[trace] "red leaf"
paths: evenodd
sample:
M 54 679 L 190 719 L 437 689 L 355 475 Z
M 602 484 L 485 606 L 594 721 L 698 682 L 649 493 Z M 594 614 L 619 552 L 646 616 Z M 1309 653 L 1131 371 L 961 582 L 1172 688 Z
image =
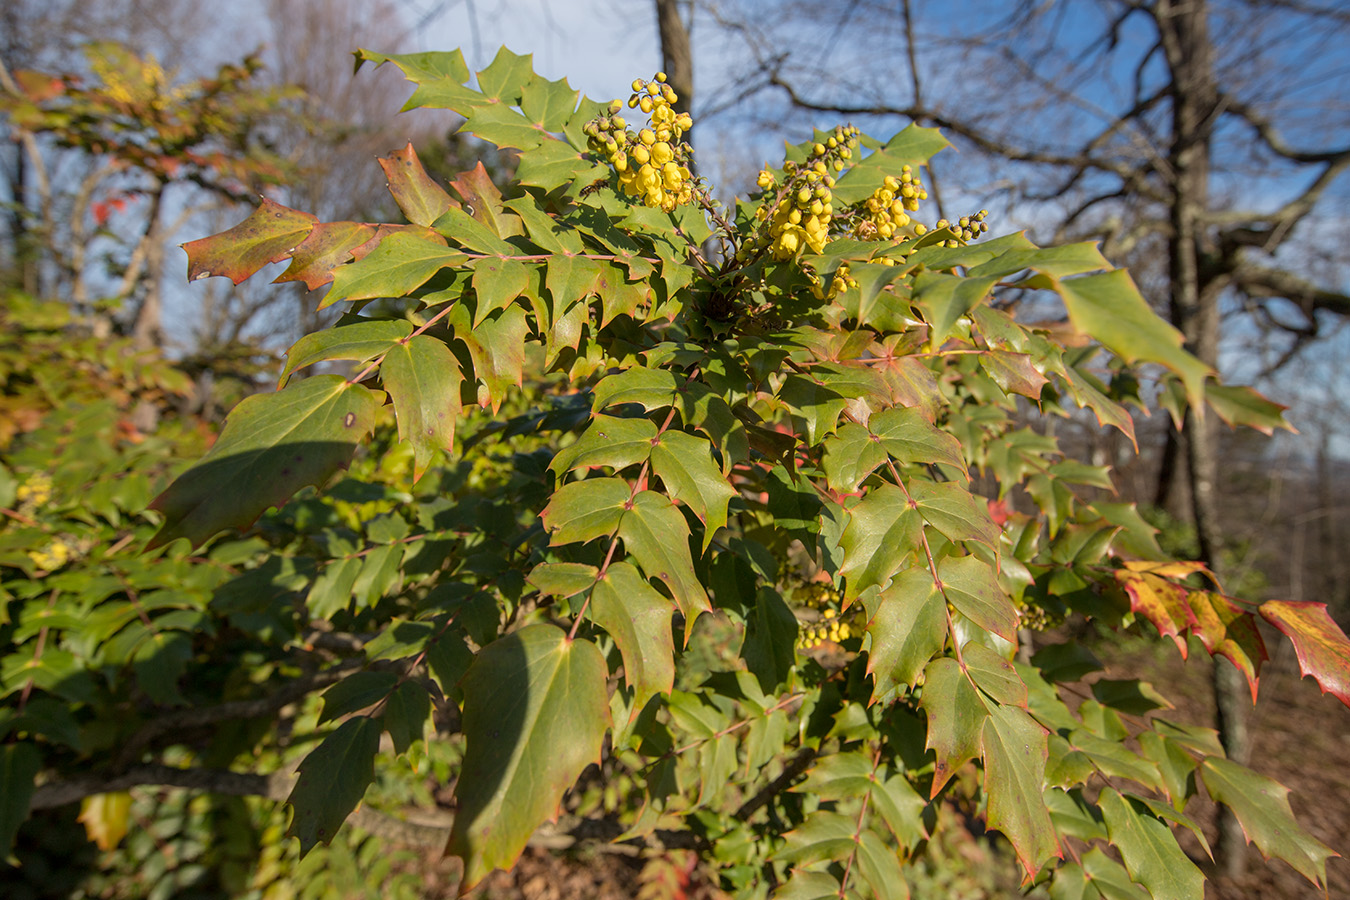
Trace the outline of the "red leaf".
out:
M 308 237 L 292 250 L 290 266 L 273 283 L 303 281 L 309 291 L 333 281 L 332 269 L 354 259 L 354 251 L 371 243 L 377 233 L 376 226 L 355 222 L 335 222 L 315 224 Z
M 1210 654 L 1227 657 L 1247 678 L 1253 701 L 1256 701 L 1260 666 L 1268 657 L 1265 643 L 1257 627 L 1255 617 L 1238 606 L 1229 598 L 1221 594 L 1195 590 L 1187 598 L 1197 620 L 1189 632 L 1197 636 Z
M 388 187 L 400 209 L 411 223 L 428 227 L 448 210 L 459 206 L 445 190 L 428 175 L 416 154 L 412 144 L 408 143 L 404 148 L 378 160 L 388 180 Z
M 1117 580 L 1130 598 L 1132 611 L 1142 615 L 1154 624 L 1162 635 L 1172 637 L 1184 659 L 1188 652 L 1186 640 L 1182 633 L 1196 624 L 1196 617 L 1189 604 L 1186 589 L 1160 576 L 1173 573 L 1171 567 L 1177 564 L 1126 563 L 1131 569 L 1116 572 Z M 1136 571 L 1135 567 L 1149 566 L 1152 571 Z
M 1295 647 L 1302 674 L 1314 677 L 1324 693 L 1332 693 L 1346 705 L 1350 707 L 1350 640 L 1327 612 L 1326 605 L 1321 603 L 1282 601 L 1267 601 L 1258 608 L 1261 615 L 1289 638 Z
M 215 275 L 228 277 L 238 285 L 264 266 L 290 257 L 295 249 L 305 240 L 318 220 L 313 215 L 286 207 L 264 197 L 261 205 L 243 222 L 224 232 L 182 245 L 189 255 L 189 280 L 193 281 Z
M 500 237 L 506 237 L 520 233 L 519 223 L 509 216 L 503 205 L 501 193 L 491 179 L 480 160 L 474 169 L 461 173 L 451 185 L 469 207 L 471 216 Z

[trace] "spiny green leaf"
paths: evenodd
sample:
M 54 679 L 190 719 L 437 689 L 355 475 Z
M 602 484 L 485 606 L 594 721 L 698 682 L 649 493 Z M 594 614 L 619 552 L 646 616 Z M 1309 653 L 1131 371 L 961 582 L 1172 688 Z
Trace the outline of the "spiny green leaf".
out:
M 569 639 L 564 631 L 547 624 L 529 625 L 488 645 L 478 654 L 462 681 L 464 696 L 463 730 L 468 744 L 456 790 L 457 812 L 445 851 L 464 860 L 463 889 L 474 887 L 490 870 L 512 866 L 536 827 L 557 813 L 560 800 L 588 764 L 599 762 L 602 740 L 610 722 L 606 683 L 608 672 L 603 658 L 593 642 Z
M 671 497 L 689 507 L 706 526 L 702 549 L 707 549 L 716 531 L 727 523 L 729 501 L 738 495 L 713 459 L 712 446 L 706 439 L 677 430 L 666 430 L 651 450 L 652 467 L 656 475 L 660 477 Z
M 927 733 L 926 748 L 935 751 L 936 760 L 930 798 L 935 796 L 962 765 L 979 755 L 981 748 L 981 736 L 989 711 L 976 689 L 953 658 L 940 657 L 931 661 L 925 671 L 925 681 L 920 706 L 927 718 Z
M 982 746 L 985 763 L 985 790 L 988 795 L 988 825 L 1002 832 L 1010 839 L 1028 877 L 1033 876 L 1045 861 L 1063 855 L 1043 797 L 1045 764 L 1047 757 L 1047 732 L 1022 709 L 1005 706 L 990 706 L 983 729 Z
M 517 176 L 522 185 L 537 187 L 550 192 L 561 186 L 575 182 L 588 184 L 600 179 L 608 179 L 612 176 L 609 168 L 590 159 L 582 152 L 565 142 L 557 140 L 545 140 L 533 151 L 522 156 Z
M 35 789 L 35 780 L 42 766 L 41 756 L 34 744 L 23 742 L 0 745 L 0 794 L 4 798 L 0 805 L 0 853 L 8 858 L 20 826 L 28 819 L 30 802 Z
M 182 536 L 196 546 L 221 529 L 248 527 L 268 506 L 280 506 L 304 485 L 322 486 L 333 473 L 348 464 L 358 444 L 372 427 L 380 396 L 337 375 L 316 375 L 279 391 L 247 397 L 229 415 L 219 438 L 202 460 L 185 472 L 150 504 L 164 514 L 165 521 L 149 545 L 155 548 Z
M 838 181 L 833 191 L 835 202 L 844 206 L 866 199 L 876 188 L 881 186 L 885 176 L 898 174 L 904 165 L 918 166 L 925 163 L 935 154 L 950 144 L 938 129 L 910 124 L 891 138 L 885 145 L 855 163 Z
M 956 322 L 982 302 L 999 279 L 995 276 L 980 278 L 956 276 L 938 272 L 921 271 L 915 276 L 912 302 L 921 310 L 930 328 L 929 346 L 935 350 L 943 345 L 952 332 Z
M 562 599 L 567 599 L 589 588 L 596 582 L 599 570 L 595 566 L 577 563 L 541 563 L 535 567 L 527 578 L 528 582 L 546 596 Z
M 894 485 L 883 484 L 870 491 L 866 497 L 849 509 L 849 519 L 840 542 L 845 558 L 839 574 L 845 578 L 845 606 L 870 586 L 885 586 L 890 577 L 910 560 L 919 548 L 921 521 L 911 508 L 903 491 Z
M 478 326 L 489 313 L 508 306 L 525 292 L 530 280 L 530 272 L 525 264 L 515 260 L 490 257 L 472 262 L 473 273 L 472 284 L 477 296 L 473 325 Z
M 1095 242 L 1079 242 L 1064 245 L 1041 248 L 1011 248 L 992 259 L 969 270 L 969 276 L 977 278 L 989 277 L 1002 278 L 1030 268 L 1052 278 L 1061 278 L 1112 268 L 1110 263 L 1102 255 Z
M 361 800 L 374 777 L 374 762 L 383 728 L 380 720 L 366 717 L 354 717 L 344 722 L 324 739 L 300 764 L 299 777 L 288 799 L 294 813 L 287 835 L 299 838 L 302 857 L 318 843 L 330 843 L 339 828 Z
M 428 229 L 417 231 L 402 231 L 388 235 L 366 257 L 333 270 L 333 283 L 320 305 L 321 310 L 343 300 L 357 300 L 389 297 L 394 298 L 407 296 L 442 269 L 459 265 L 468 260 L 462 253 L 448 248 L 443 238 Z
M 551 545 L 556 546 L 577 542 L 582 543 L 614 533 L 626 511 L 632 491 L 624 479 L 612 478 L 594 478 L 569 483 L 556 491 L 541 515 L 545 528 L 552 534 Z
M 1259 608 L 1260 614 L 1293 642 L 1303 676 L 1313 675 L 1324 693 L 1331 693 L 1350 707 L 1350 640 L 1329 615 L 1325 604 L 1275 600 L 1263 603 Z
M 320 724 L 345 715 L 363 710 L 385 699 L 395 688 L 398 682 L 397 674 L 390 671 L 358 671 L 348 676 L 331 687 L 323 695 L 323 708 L 318 720 Z
M 876 610 L 870 617 L 866 631 L 871 637 L 867 670 L 875 679 L 874 697 L 885 695 L 896 687 L 914 685 L 928 663 L 946 644 L 947 626 L 945 601 L 926 568 L 914 567 L 901 572 L 879 597 Z
M 637 495 L 619 523 L 619 535 L 623 538 L 626 551 L 633 557 L 646 575 L 660 580 L 669 588 L 685 619 L 685 635 L 690 635 L 695 620 L 700 613 L 711 609 L 709 598 L 694 571 L 688 543 L 689 529 L 684 517 L 667 498 L 651 491 L 642 491 Z
M 468 348 L 474 367 L 474 374 L 481 383 L 479 397 L 480 405 L 489 406 L 495 414 L 510 388 L 522 385 L 528 325 L 525 310 L 514 304 L 487 317 L 467 331 L 456 328 L 456 337 L 463 341 Z
M 1206 386 L 1206 400 L 1225 423 L 1231 426 L 1244 425 L 1255 429 L 1269 436 L 1277 428 L 1295 432 L 1294 428 L 1284 417 L 1283 412 L 1287 407 L 1269 400 L 1250 387 L 1223 385 L 1210 381 Z
M 773 692 L 786 681 L 793 668 L 798 627 L 797 619 L 778 593 L 770 588 L 761 588 L 756 594 L 753 607 L 747 618 L 745 636 L 741 652 L 747 668 L 756 678 L 761 689 L 767 693 Z
M 1110 788 L 1104 788 L 1099 799 L 1112 844 L 1118 848 L 1131 878 L 1146 888 L 1155 900 L 1201 900 L 1204 895 L 1204 876 L 1180 847 L 1168 826 L 1154 817 L 1144 808 Z
M 934 482 L 916 479 L 907 486 L 920 516 L 951 541 L 979 541 L 997 549 L 1000 530 L 990 517 L 985 500 L 950 482 Z
M 286 259 L 304 241 L 318 221 L 313 215 L 286 207 L 264 197 L 261 204 L 245 221 L 222 233 L 183 244 L 189 258 L 188 279 L 194 281 L 215 275 L 227 276 L 237 285 L 266 265 Z
M 1095 339 L 1127 363 L 1142 361 L 1161 364 L 1181 377 L 1191 404 L 1199 416 L 1203 408 L 1205 381 L 1212 373 L 1209 367 L 1183 349 L 1184 338 L 1178 331 L 1152 311 L 1125 270 L 1113 271 L 1055 282 L 1055 287 L 1063 299 L 1074 327 Z
M 871 806 L 880 814 L 902 847 L 913 847 L 927 835 L 920 815 L 927 804 L 904 777 L 884 765 L 877 766 L 865 753 L 855 751 L 837 753 L 819 758 L 804 781 L 793 789 L 829 801 L 845 800 L 866 796 Z
M 1248 843 L 1254 843 L 1266 859 L 1277 857 L 1284 860 L 1311 881 L 1319 885 L 1326 885 L 1326 860 L 1339 855 L 1312 836 L 1295 819 L 1287 799 L 1289 789 L 1234 762 L 1218 757 L 1208 757 L 1200 763 L 1199 771 L 1207 791 L 1214 800 L 1230 808 L 1240 823 Z
M 1015 706 L 1025 709 L 1028 704 L 1028 692 L 1013 663 L 986 645 L 973 641 L 965 644 L 962 649 L 962 661 L 969 677 L 982 691 L 996 702 L 1006 706 Z
M 395 754 L 403 755 L 414 742 L 423 739 L 431 717 L 431 700 L 426 688 L 415 681 L 405 681 L 388 697 L 383 716 L 385 730 L 389 733 Z
M 416 225 L 429 226 L 450 208 L 457 205 L 443 188 L 430 178 L 417 155 L 410 141 L 404 148 L 378 160 L 388 180 L 388 189 L 408 221 Z
M 291 372 L 317 362 L 336 359 L 366 361 L 383 354 L 412 333 L 413 325 L 405 320 L 383 320 L 365 319 L 306 334 L 297 341 L 286 353 L 287 360 L 279 379 L 281 385 L 285 385 Z
M 422 478 L 436 450 L 452 451 L 456 422 L 461 412 L 460 385 L 462 378 L 458 362 L 444 342 L 423 334 L 397 344 L 388 351 L 380 368 L 381 380 L 394 405 L 400 440 L 410 441 L 414 450 L 414 481 Z
M 550 465 L 550 470 L 560 477 L 573 469 L 606 466 L 616 471 L 645 461 L 653 454 L 653 443 L 657 437 L 657 427 L 649 420 L 637 418 L 620 418 L 597 413 L 592 419 L 586 430 L 576 442 L 558 451 Z
M 590 600 L 590 615 L 614 640 L 622 655 L 626 683 L 634 692 L 634 715 L 643 708 L 649 698 L 658 693 L 669 694 L 673 686 L 675 670 L 671 622 L 673 610 L 669 601 L 650 585 L 640 572 L 627 562 L 620 561 L 610 565 L 604 577 L 596 582 Z
M 977 625 L 1012 642 L 1016 641 L 1018 618 L 1015 606 L 999 585 L 996 573 L 992 567 L 974 556 L 944 557 L 938 565 L 944 596 L 959 612 Z

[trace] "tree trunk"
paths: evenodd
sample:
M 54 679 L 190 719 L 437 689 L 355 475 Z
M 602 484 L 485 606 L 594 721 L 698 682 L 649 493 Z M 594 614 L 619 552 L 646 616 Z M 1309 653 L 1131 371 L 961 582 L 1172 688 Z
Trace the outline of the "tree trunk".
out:
M 1217 111 L 1217 91 L 1213 69 L 1213 49 L 1208 30 L 1208 4 L 1202 0 L 1159 0 L 1153 11 L 1171 76 L 1172 129 L 1169 162 L 1173 179 L 1169 247 L 1170 310 L 1174 324 L 1182 331 L 1191 352 L 1211 367 L 1218 367 L 1219 297 L 1223 283 L 1206 277 L 1203 262 L 1212 252 L 1201 218 L 1207 209 L 1214 121 Z M 1214 416 L 1201 417 L 1202 410 L 1194 410 L 1185 442 L 1190 499 L 1200 558 L 1208 563 L 1219 579 L 1223 580 L 1224 538 L 1217 510 L 1218 447 Z M 1250 755 L 1246 723 L 1250 703 L 1242 674 L 1225 660 L 1218 659 L 1213 668 L 1217 726 L 1227 755 L 1239 763 Z M 1222 876 L 1241 879 L 1246 865 L 1246 840 L 1236 819 L 1225 809 L 1221 810 L 1215 865 Z
M 680 12 L 680 8 L 690 4 L 675 0 L 656 0 L 656 5 L 663 69 L 667 76 L 667 81 L 679 96 L 673 108 L 678 112 L 690 112 L 694 93 L 690 32 L 692 24 L 692 8 L 690 8 L 690 20 L 687 24 Z

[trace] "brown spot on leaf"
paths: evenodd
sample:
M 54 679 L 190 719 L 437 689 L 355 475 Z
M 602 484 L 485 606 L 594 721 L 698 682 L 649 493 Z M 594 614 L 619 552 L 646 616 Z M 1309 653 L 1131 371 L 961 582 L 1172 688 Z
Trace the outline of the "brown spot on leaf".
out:
M 356 423 L 356 416 L 354 412 L 348 412 L 344 418 L 344 426 L 350 428 Z

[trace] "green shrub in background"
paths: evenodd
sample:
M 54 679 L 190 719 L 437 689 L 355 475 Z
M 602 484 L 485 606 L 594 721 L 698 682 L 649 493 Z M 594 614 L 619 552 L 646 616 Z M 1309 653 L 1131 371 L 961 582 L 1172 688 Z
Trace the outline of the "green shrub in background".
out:
M 453 822 L 407 827 L 405 839 L 442 844 L 464 863 L 464 890 L 515 860 L 540 825 L 579 840 L 632 840 L 697 850 L 724 890 L 740 897 L 905 897 L 905 865 L 958 828 L 949 810 L 969 811 L 1007 839 L 1026 880 L 1057 897 L 1202 897 L 1203 875 L 1177 842 L 1178 830 L 1204 837 L 1185 811 L 1200 788 L 1233 810 L 1259 848 L 1321 883 L 1330 851 L 1293 820 L 1282 787 L 1225 758 L 1212 730 L 1168 719 L 1160 693 L 1136 679 L 1103 679 L 1088 648 L 1035 635 L 1072 615 L 1204 648 L 1239 665 L 1257 691 L 1264 617 L 1292 639 L 1305 671 L 1349 703 L 1350 643 L 1319 605 L 1231 598 L 1199 563 L 1168 560 L 1134 507 L 1097 498 L 1110 473 L 1072 459 L 1023 420 L 1087 411 L 1131 437 L 1141 366 L 1175 406 L 1268 430 L 1283 425 L 1278 408 L 1247 389 L 1221 386 L 1092 244 L 1038 249 L 1020 233 L 982 241 L 984 214 L 923 225 L 921 166 L 946 143 L 936 131 L 910 127 L 883 144 L 845 128 L 818 133 L 760 176 L 758 195 L 724 210 L 694 175 L 685 130 L 662 77 L 634 82 L 629 108 L 590 102 L 505 50 L 474 81 L 457 52 L 388 57 L 362 51 L 360 59 L 395 63 L 418 86 L 409 105 L 452 108 L 479 138 L 520 152 L 520 196 L 505 201 L 480 169 L 460 176 L 451 194 L 427 177 L 410 147 L 381 161 L 408 225 L 321 221 L 269 201 L 233 230 L 189 244 L 190 276 L 247 277 L 271 261 L 346 309 L 335 325 L 292 346 L 279 389 L 241 402 L 208 452 L 155 499 L 159 530 L 127 569 L 161 567 L 152 583 L 113 576 L 92 624 L 31 557 L 16 561 L 5 659 L 4 838 L 18 829 L 29 808 L 149 784 L 287 799 L 300 854 L 331 844 L 348 817 L 369 820 L 373 800 L 426 801 L 417 772 L 453 788 Z M 1051 329 L 1018 321 L 1018 299 L 1062 303 L 1069 323 Z M 328 360 L 354 361 L 352 376 L 295 373 Z M 74 727 L 63 734 L 31 713 L 45 700 Z M 251 537 L 211 542 L 222 529 L 247 529 L 271 506 Z M 437 464 L 459 435 L 460 462 Z M 400 443 L 378 425 L 392 410 Z

